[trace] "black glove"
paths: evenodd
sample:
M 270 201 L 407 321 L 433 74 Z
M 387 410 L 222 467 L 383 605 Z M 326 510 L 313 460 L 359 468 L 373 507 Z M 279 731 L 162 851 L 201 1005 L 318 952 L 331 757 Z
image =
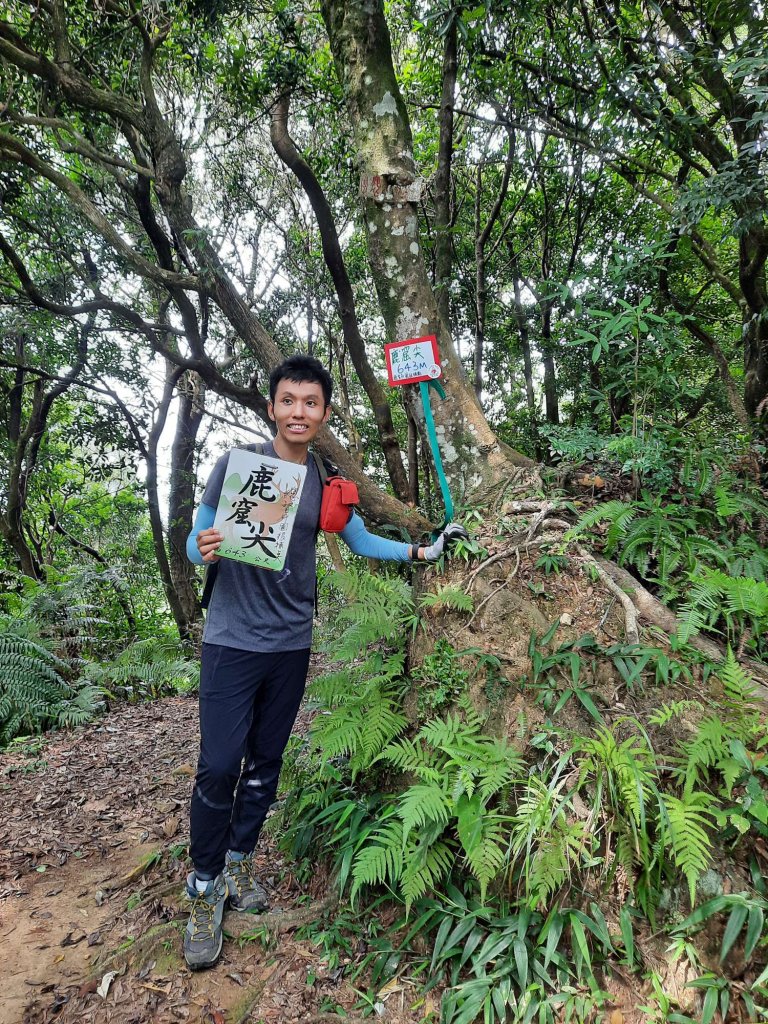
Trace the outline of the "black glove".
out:
M 460 539 L 465 540 L 469 540 L 469 535 L 466 529 L 458 523 L 450 523 L 442 531 L 433 544 L 423 549 L 424 560 L 431 563 L 437 562 L 443 554 L 448 552 L 451 545 Z

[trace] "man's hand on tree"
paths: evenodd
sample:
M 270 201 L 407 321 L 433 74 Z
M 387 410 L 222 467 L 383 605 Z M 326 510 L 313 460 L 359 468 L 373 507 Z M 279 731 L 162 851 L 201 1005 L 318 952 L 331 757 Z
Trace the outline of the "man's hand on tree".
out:
M 200 531 L 197 535 L 196 541 L 198 549 L 205 563 L 217 562 L 221 558 L 216 553 L 223 540 L 222 534 L 216 529 L 212 527 Z
M 423 557 L 426 562 L 433 563 L 437 562 L 443 554 L 449 553 L 450 548 L 457 540 L 469 540 L 469 535 L 466 529 L 458 523 L 450 523 L 443 530 L 431 546 L 423 548 Z

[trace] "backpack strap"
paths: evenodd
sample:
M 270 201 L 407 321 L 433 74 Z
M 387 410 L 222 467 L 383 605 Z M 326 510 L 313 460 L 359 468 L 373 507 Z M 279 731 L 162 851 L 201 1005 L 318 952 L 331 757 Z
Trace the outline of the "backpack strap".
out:
M 311 452 L 320 476 L 321 485 L 325 486 L 328 478 L 340 475 L 339 469 L 334 464 L 313 449 Z

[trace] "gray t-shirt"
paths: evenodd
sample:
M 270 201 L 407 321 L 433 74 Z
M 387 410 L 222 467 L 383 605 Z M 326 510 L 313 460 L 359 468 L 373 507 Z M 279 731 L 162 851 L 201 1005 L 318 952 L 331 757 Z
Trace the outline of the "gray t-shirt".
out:
M 307 472 L 283 570 L 278 572 L 223 558 L 218 563 L 218 571 L 206 618 L 203 642 L 249 651 L 267 653 L 305 649 L 311 646 L 316 582 L 316 539 L 321 500 L 321 480 L 312 454 L 307 459 Z M 229 453 L 217 460 L 202 498 L 204 504 L 217 508 Z M 276 458 L 272 443 L 265 443 L 263 453 Z

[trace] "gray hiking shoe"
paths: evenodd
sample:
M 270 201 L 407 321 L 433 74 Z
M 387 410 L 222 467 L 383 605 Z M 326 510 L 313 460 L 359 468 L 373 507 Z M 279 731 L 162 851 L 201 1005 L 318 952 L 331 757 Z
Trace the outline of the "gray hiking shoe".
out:
M 248 855 L 240 859 L 234 859 L 228 852 L 224 870 L 224 874 L 229 894 L 229 905 L 231 909 L 240 912 L 260 912 L 266 910 L 268 906 L 268 898 L 265 890 L 255 877 L 252 855 Z
M 227 886 L 223 873 L 208 883 L 204 892 L 197 892 L 195 885 L 195 876 L 193 871 L 187 878 L 186 893 L 191 904 L 189 920 L 184 934 L 183 949 L 186 962 L 193 971 L 214 966 L 220 956 L 223 942 L 222 921 L 227 898 Z

